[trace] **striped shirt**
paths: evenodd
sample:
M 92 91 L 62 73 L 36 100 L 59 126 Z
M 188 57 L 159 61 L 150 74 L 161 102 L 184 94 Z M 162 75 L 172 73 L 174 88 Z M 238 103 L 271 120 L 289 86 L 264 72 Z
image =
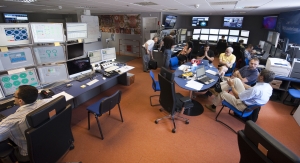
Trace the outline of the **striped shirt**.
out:
M 17 109 L 15 113 L 10 115 L 4 119 L 0 122 L 0 141 L 3 141 L 9 138 L 18 146 L 21 155 L 26 156 L 28 155 L 27 148 L 27 144 L 25 136 L 25 130 L 29 128 L 30 127 L 27 122 L 26 119 L 26 115 L 52 100 L 53 99 L 44 99 L 42 100 L 38 100 L 34 103 L 21 106 Z

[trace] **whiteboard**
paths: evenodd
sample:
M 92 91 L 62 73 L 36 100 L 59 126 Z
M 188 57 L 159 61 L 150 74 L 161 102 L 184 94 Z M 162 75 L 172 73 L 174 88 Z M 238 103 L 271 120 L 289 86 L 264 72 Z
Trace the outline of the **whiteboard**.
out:
M 98 16 L 91 16 L 85 15 L 81 15 L 81 22 L 83 23 L 87 23 L 88 35 L 89 36 L 85 39 L 84 40 L 85 43 L 94 42 L 98 41 L 99 36 L 100 38 L 99 25 L 99 21 Z

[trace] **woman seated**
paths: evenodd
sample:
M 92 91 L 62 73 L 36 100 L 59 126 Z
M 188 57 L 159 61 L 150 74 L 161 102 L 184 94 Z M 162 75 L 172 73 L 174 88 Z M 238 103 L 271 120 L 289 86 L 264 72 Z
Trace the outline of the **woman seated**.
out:
M 233 70 L 233 68 L 232 67 L 236 60 L 236 56 L 232 54 L 233 50 L 233 48 L 232 47 L 228 47 L 225 51 L 225 53 L 221 53 L 219 57 L 219 74 L 222 78 L 227 71 L 232 72 Z
M 178 60 L 179 60 L 179 64 L 183 64 L 183 63 L 187 62 L 188 56 L 192 50 L 192 44 L 193 43 L 189 42 L 184 46 L 183 50 L 181 50 L 177 56 Z

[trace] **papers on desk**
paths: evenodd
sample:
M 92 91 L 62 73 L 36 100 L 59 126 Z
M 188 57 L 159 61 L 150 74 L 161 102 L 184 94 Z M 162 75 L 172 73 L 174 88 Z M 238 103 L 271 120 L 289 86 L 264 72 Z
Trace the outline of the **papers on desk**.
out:
M 73 98 L 73 96 L 69 94 L 64 91 L 62 92 L 61 92 L 52 96 L 53 100 L 54 99 L 62 95 L 65 96 L 66 100 L 67 101 Z
M 124 66 L 115 70 L 116 71 L 120 71 L 120 74 L 128 71 L 134 69 L 134 67 L 130 66 L 126 65 L 128 66 Z
M 213 75 L 217 75 L 217 72 L 216 72 L 212 70 L 206 70 L 206 72 Z
M 203 86 L 204 85 L 200 83 L 193 80 L 190 80 L 190 82 L 189 80 L 185 86 L 196 90 L 199 91 L 200 91 Z

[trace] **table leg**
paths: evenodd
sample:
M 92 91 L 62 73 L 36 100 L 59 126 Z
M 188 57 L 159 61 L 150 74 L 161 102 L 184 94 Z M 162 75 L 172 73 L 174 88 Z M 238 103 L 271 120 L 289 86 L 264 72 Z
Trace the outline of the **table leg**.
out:
M 195 105 L 191 108 L 185 109 L 183 113 L 184 114 L 190 116 L 197 116 L 202 114 L 204 110 L 203 106 L 197 101 L 192 99 L 192 97 L 193 93 L 194 92 L 190 91 L 190 97 L 192 100 L 192 103 Z

